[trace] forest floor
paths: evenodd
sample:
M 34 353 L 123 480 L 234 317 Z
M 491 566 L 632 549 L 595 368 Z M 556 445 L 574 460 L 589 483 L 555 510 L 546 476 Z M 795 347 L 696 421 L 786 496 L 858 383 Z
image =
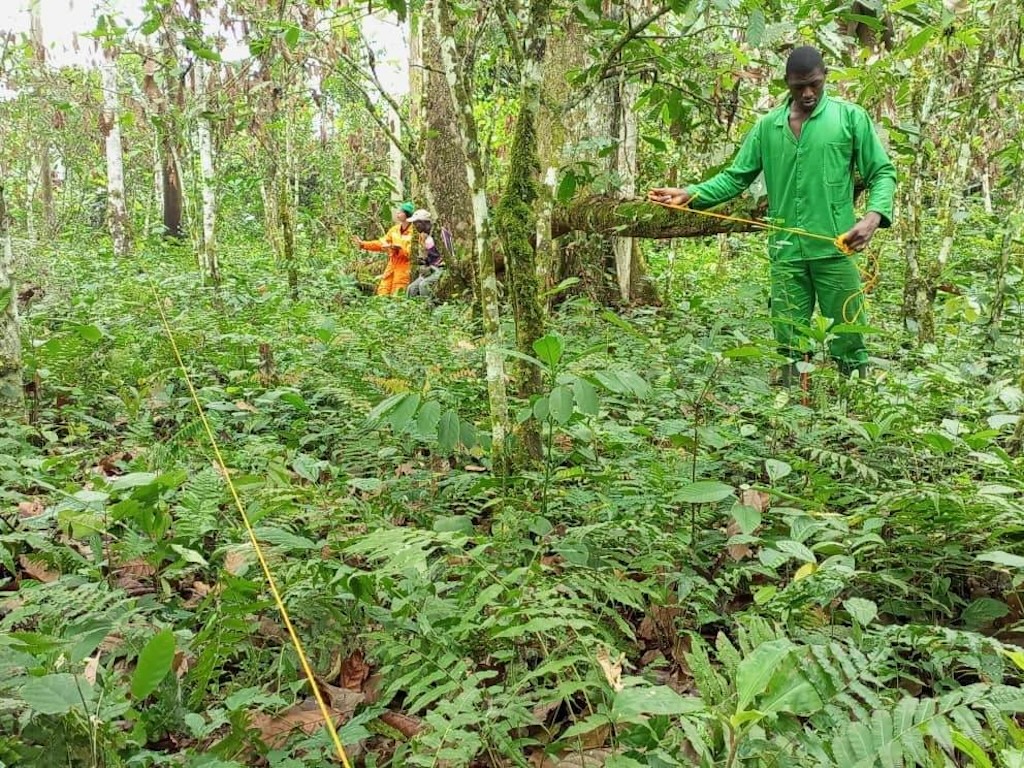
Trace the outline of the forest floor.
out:
M 32 258 L 24 277 L 37 287 L 24 319 L 32 423 L 0 426 L 0 765 L 321 766 L 332 750 L 160 324 L 151 276 L 238 487 L 353 758 L 365 765 L 875 765 L 923 764 L 1024 765 L 1021 590 L 1024 567 L 1024 463 L 1004 450 L 1023 405 L 1019 306 L 998 338 L 985 331 L 967 258 L 962 265 L 964 295 L 942 295 L 939 344 L 918 348 L 899 322 L 899 258 L 887 253 L 881 286 L 871 295 L 873 374 L 867 382 L 843 383 L 829 365 L 818 365 L 807 395 L 768 386 L 771 356 L 762 243 L 750 237 L 723 266 L 706 246 L 687 244 L 673 262 L 652 258 L 665 306 L 612 313 L 579 298 L 562 303 L 549 318 L 552 335 L 538 350 L 551 391 L 541 404 L 517 404 L 518 419 L 540 418 L 546 435 L 543 465 L 502 482 L 487 471 L 483 353 L 471 307 L 367 297 L 327 258 L 304 268 L 297 303 L 271 259 L 245 243 L 225 247 L 221 289 L 201 288 L 188 252 L 146 248 L 129 264 L 81 244 Z M 972 244 L 981 276 L 989 243 Z

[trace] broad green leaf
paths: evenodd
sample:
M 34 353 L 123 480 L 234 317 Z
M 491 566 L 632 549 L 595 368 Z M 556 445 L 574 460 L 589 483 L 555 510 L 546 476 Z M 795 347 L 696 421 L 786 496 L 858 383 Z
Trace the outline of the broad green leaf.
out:
M 557 188 L 556 195 L 558 202 L 564 204 L 569 202 L 575 194 L 577 187 L 577 178 L 575 174 L 570 171 L 565 171 L 562 175 Z
M 682 487 L 673 496 L 673 501 L 694 504 L 702 504 L 719 502 L 733 495 L 736 491 L 733 487 L 717 481 L 699 481 Z
M 761 513 L 756 509 L 752 507 L 738 503 L 732 506 L 731 515 L 739 526 L 741 531 L 745 534 L 751 534 L 761 524 Z
M 149 696 L 159 685 L 170 670 L 174 656 L 176 642 L 172 630 L 166 629 L 153 636 L 147 643 L 139 655 L 136 668 L 131 681 L 131 694 L 136 699 L 143 699 Z
M 811 681 L 799 670 L 790 669 L 788 665 L 777 669 L 769 683 L 764 697 L 758 701 L 757 710 L 764 714 L 784 712 L 805 717 L 821 709 L 823 702 Z
M 1024 557 L 999 550 L 982 553 L 976 557 L 978 560 L 1017 569 L 1024 569 Z
M 964 624 L 969 630 L 978 630 L 989 626 L 995 621 L 1009 614 L 1009 607 L 1002 601 L 987 597 L 983 597 L 975 600 L 965 609 L 961 617 Z
M 292 464 L 293 471 L 300 477 L 313 484 L 319 484 L 320 468 L 320 462 L 310 456 L 300 454 L 296 456 Z
M 554 367 L 561 359 L 564 350 L 563 343 L 559 337 L 549 334 L 533 342 L 533 348 L 539 359 L 549 367 Z
M 626 688 L 616 694 L 611 707 L 611 717 L 617 721 L 627 721 L 640 715 L 680 715 L 702 711 L 706 709 L 700 698 L 694 697 L 683 697 L 667 686 L 639 686 Z
M 736 711 L 740 712 L 746 710 L 755 697 L 764 691 L 779 665 L 790 655 L 795 646 L 789 640 L 781 639 L 762 643 L 741 661 L 737 669 L 736 676 L 737 702 Z
M 442 454 L 449 454 L 453 452 L 458 444 L 460 435 L 460 420 L 457 413 L 453 410 L 449 410 L 444 413 L 439 422 L 437 438 L 439 445 L 439 449 Z
M 67 713 L 77 706 L 81 708 L 83 695 L 87 703 L 92 699 L 92 686 L 82 677 L 67 673 L 59 673 L 32 678 L 20 689 L 20 696 L 30 708 L 39 713 L 49 715 L 61 715 Z
M 419 407 L 421 399 L 420 394 L 407 394 L 395 407 L 390 413 L 389 418 L 392 428 L 396 433 L 400 433 L 404 432 L 411 422 Z
M 74 327 L 75 332 L 83 339 L 91 343 L 97 343 L 102 340 L 103 334 L 101 330 L 94 325 L 78 325 Z
M 111 489 L 117 491 L 130 489 L 151 484 L 157 479 L 157 474 L 148 472 L 137 472 L 124 475 L 117 478 L 111 483 Z
M 583 379 L 576 379 L 573 384 L 573 392 L 577 409 L 583 414 L 596 417 L 599 413 L 599 402 L 596 390 L 589 382 Z
M 371 422 L 376 422 L 384 415 L 389 412 L 407 397 L 407 393 L 400 393 L 387 398 L 372 409 L 367 416 L 367 420 Z
M 468 451 L 473 449 L 477 445 L 478 439 L 475 425 L 467 421 L 460 422 L 460 440 L 464 449 Z
M 291 25 L 285 31 L 283 37 L 285 42 L 289 48 L 295 48 L 299 41 L 301 33 L 299 26 Z
M 971 758 L 974 768 L 993 768 L 993 764 L 987 755 L 984 749 L 971 739 L 958 731 L 954 731 L 952 735 L 953 743 L 956 748 Z
M 815 563 L 816 559 L 812 551 L 804 545 L 798 542 L 788 539 L 775 542 L 775 546 L 781 551 L 805 562 L 811 563 Z
M 281 547 L 287 550 L 295 550 L 310 551 L 320 549 L 319 545 L 307 538 L 276 527 L 262 526 L 254 529 L 259 542 Z
M 0 313 L 3 313 L 8 307 L 10 305 L 13 294 L 13 290 L 12 286 L 0 291 Z
M 417 429 L 422 437 L 429 439 L 436 439 L 441 415 L 441 405 L 436 401 L 431 400 L 424 403 L 420 409 L 417 418 Z
M 451 517 L 444 517 L 435 519 L 433 526 L 433 531 L 444 533 L 459 533 L 472 534 L 474 530 L 471 518 L 467 516 L 453 516 Z
M 783 461 L 768 458 L 765 462 L 766 471 L 771 482 L 775 483 L 791 474 L 793 468 L 789 464 Z
M 847 599 L 843 602 L 843 606 L 847 611 L 861 626 L 866 627 L 877 617 L 878 611 L 877 605 L 873 601 L 862 598 L 852 597 Z
M 549 397 L 549 407 L 551 415 L 561 424 L 566 424 L 571 419 L 574 409 L 574 401 L 571 389 L 568 386 L 562 385 L 553 389 Z
M 627 370 L 622 370 L 617 372 L 618 379 L 625 385 L 629 392 L 641 399 L 645 399 L 651 395 L 651 388 L 648 382 L 635 372 Z
M 187 562 L 202 566 L 208 566 L 208 562 L 200 553 L 177 544 L 172 543 L 169 547 Z

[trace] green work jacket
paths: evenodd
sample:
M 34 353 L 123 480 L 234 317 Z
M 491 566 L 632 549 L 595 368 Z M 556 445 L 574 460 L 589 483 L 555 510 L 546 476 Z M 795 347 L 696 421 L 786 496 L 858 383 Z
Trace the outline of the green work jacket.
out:
M 768 218 L 772 223 L 835 237 L 848 231 L 856 222 L 853 203 L 854 169 L 869 189 L 868 210 L 880 214 L 882 227 L 891 226 L 896 172 L 865 110 L 859 106 L 824 95 L 803 125 L 800 138 L 795 137 L 789 125 L 789 100 L 762 117 L 746 136 L 730 167 L 701 184 L 690 186 L 687 190 L 697 198 L 690 203 L 694 209 L 712 208 L 739 195 L 763 172 L 768 198 Z M 768 235 L 772 260 L 798 261 L 833 257 L 840 253 L 834 243 L 788 233 L 772 232 Z

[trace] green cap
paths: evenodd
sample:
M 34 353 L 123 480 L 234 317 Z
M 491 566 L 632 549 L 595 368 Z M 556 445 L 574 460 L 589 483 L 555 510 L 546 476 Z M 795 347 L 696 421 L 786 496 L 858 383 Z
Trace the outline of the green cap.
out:
M 400 206 L 400 210 L 406 214 L 407 216 L 411 216 L 415 210 L 415 205 L 411 202 L 405 202 Z

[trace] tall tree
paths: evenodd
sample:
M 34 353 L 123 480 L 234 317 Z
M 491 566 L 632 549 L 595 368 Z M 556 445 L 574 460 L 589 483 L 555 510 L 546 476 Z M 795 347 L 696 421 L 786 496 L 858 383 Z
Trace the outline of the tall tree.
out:
M 53 193 L 53 178 L 51 156 L 50 133 L 48 129 L 39 136 L 37 144 L 37 181 L 43 216 L 43 234 L 47 235 L 56 231 L 56 217 Z M 37 67 L 36 76 L 41 84 L 45 78 L 47 59 L 41 9 L 41 0 L 32 0 L 30 7 L 30 34 L 34 60 Z M 43 119 L 50 112 L 46 98 L 40 97 L 36 103 L 43 112 Z M 41 95 L 41 89 L 37 89 L 37 94 Z
M 15 263 L 11 232 L 3 179 L 0 177 L 0 238 L 2 245 L 0 252 L 0 412 L 15 412 L 21 409 L 23 398 L 20 332 L 19 326 L 16 285 L 14 277 Z
M 219 284 L 220 276 L 216 237 L 217 200 L 213 141 L 211 124 L 210 81 L 213 77 L 213 70 L 203 60 L 196 64 L 195 82 L 199 113 L 197 119 L 197 134 L 200 159 L 202 200 L 202 269 L 205 279 L 215 285 Z
M 485 360 L 491 422 L 491 452 L 493 468 L 497 472 L 504 472 L 507 463 L 506 440 L 510 432 L 511 421 L 507 397 L 505 368 L 500 328 L 500 304 L 494 258 L 488 246 L 491 225 L 482 152 L 476 121 L 473 111 L 472 80 L 465 68 L 465 58 L 459 56 L 459 46 L 449 0 L 434 0 L 432 20 L 445 81 L 456 117 L 459 143 L 462 151 L 462 170 L 470 192 L 473 229 L 472 248 L 477 274 L 485 341 Z
M 101 118 L 101 133 L 104 137 L 107 171 L 107 221 L 115 255 L 126 259 L 130 250 L 129 222 L 125 199 L 124 171 L 117 69 L 117 50 L 114 44 L 108 44 L 105 51 L 105 57 L 102 67 L 103 111 Z

